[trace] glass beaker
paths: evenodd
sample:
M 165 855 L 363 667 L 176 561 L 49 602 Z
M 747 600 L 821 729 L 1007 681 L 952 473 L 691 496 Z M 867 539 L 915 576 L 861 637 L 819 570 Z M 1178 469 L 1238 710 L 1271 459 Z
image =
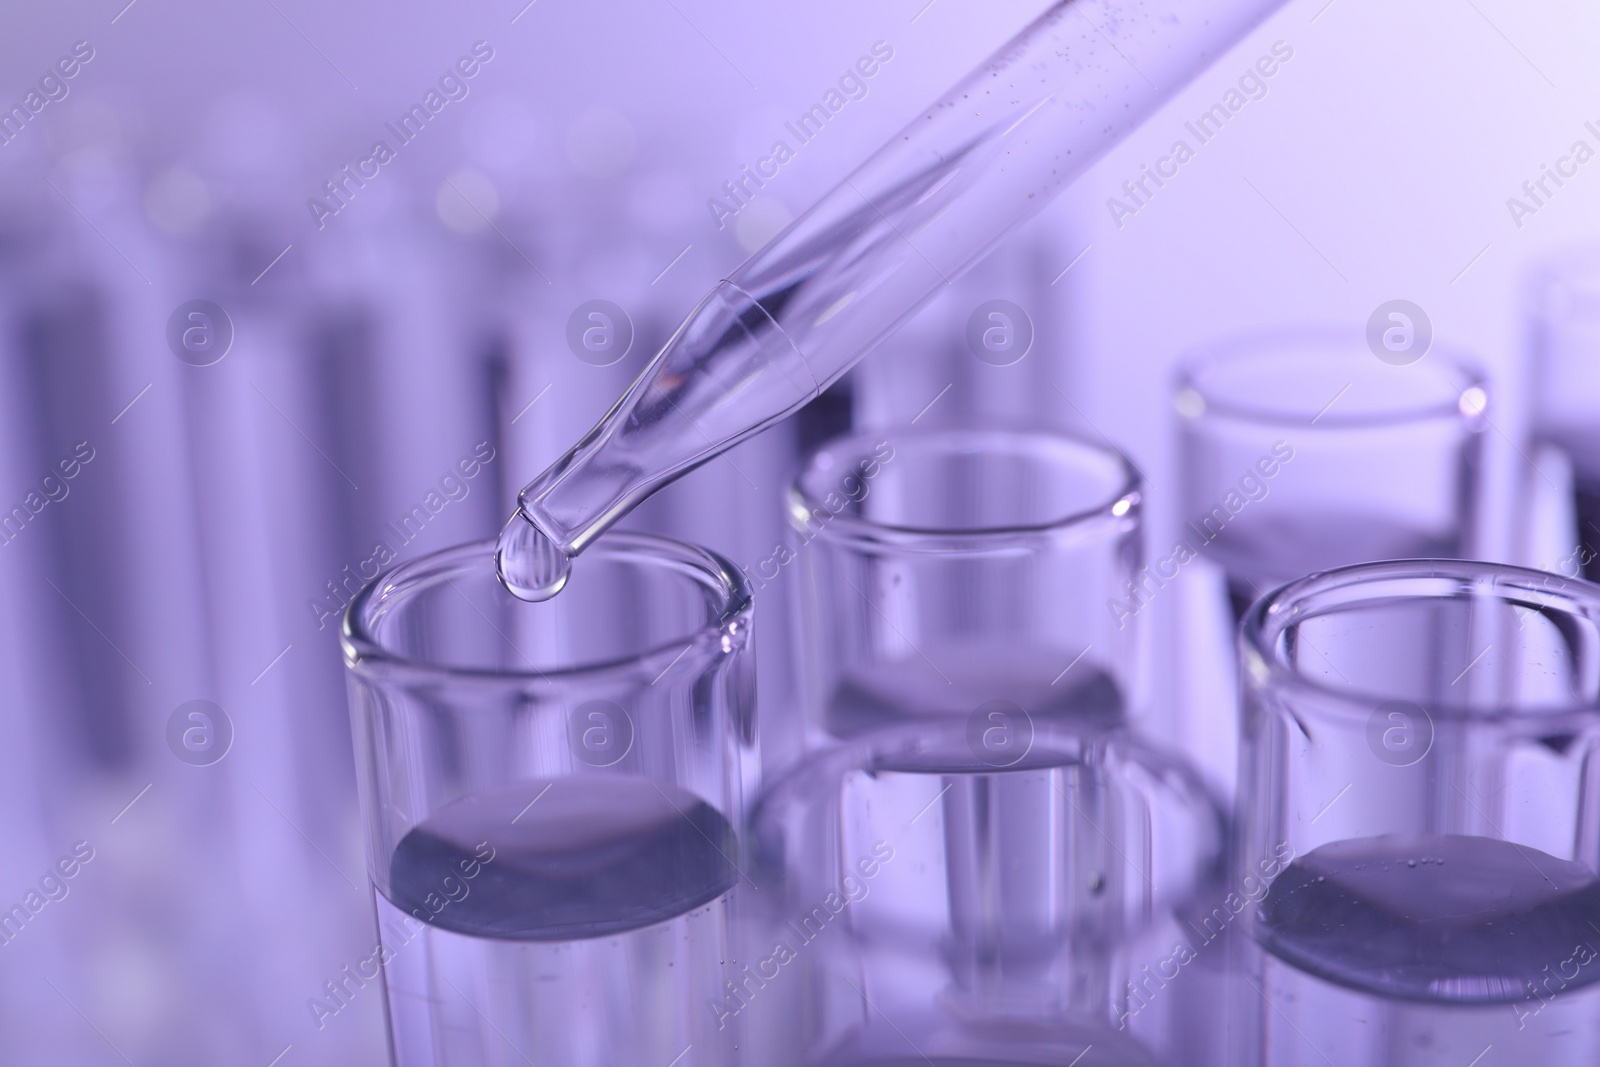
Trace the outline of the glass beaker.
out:
M 1600 580 L 1600 375 L 1594 371 L 1600 356 L 1600 247 L 1574 249 L 1545 263 L 1535 276 L 1533 285 L 1532 338 L 1534 348 L 1533 437 L 1536 448 L 1557 450 L 1555 463 L 1541 462 L 1539 468 L 1556 467 L 1557 471 L 1530 470 L 1531 500 L 1537 500 L 1542 489 L 1558 486 L 1561 528 L 1546 545 L 1533 549 L 1535 561 L 1542 566 L 1593 581 Z
M 1187 360 L 1176 385 L 1183 505 L 1179 546 L 1208 558 L 1224 570 L 1236 620 L 1264 592 L 1309 572 L 1376 560 L 1429 557 L 1469 557 L 1478 549 L 1477 509 L 1487 387 L 1472 365 L 1433 346 L 1415 359 L 1332 332 L 1298 331 L 1226 342 Z
M 1222 818 L 1193 774 L 1119 727 L 994 715 L 989 708 L 964 719 L 896 727 L 816 753 L 773 785 L 754 808 L 749 837 L 761 908 L 752 910 L 740 969 L 719 1008 L 722 1017 L 740 1018 L 755 1062 L 782 1067 L 862 1067 L 1059 1065 L 1156 1067 L 1190 1039 L 1198 1005 L 1210 1007 L 1201 975 L 1186 966 L 1206 950 L 1181 917 L 1218 872 L 1224 853 Z
M 1600 1055 L 1600 726 L 1600 587 L 1542 572 L 1474 562 L 1416 560 L 1364 565 L 1313 575 L 1276 591 L 1250 609 L 1239 636 L 1244 690 L 1236 874 L 1271 882 L 1248 913 L 1249 940 L 1234 1063 L 1281 1067 L 1334 1063 L 1347 1067 L 1441 1067 L 1474 1063 L 1594 1064 Z
M 330 998 L 350 997 L 382 971 L 394 1064 L 436 1067 L 613 1067 L 617 1064 L 723 1065 L 731 1062 L 733 1038 L 703 1007 L 722 992 L 729 950 L 730 892 L 741 877 L 737 835 L 754 737 L 749 590 L 732 566 L 708 551 L 646 535 L 613 533 L 598 543 L 561 597 L 539 605 L 516 600 L 496 581 L 491 543 L 462 545 L 403 565 L 368 586 L 351 605 L 344 631 L 361 798 L 380 944 L 326 989 Z
M 838 740 L 911 719 L 964 718 L 987 701 L 1005 701 L 1039 720 L 1060 717 L 1119 722 L 1136 695 L 1137 621 L 1116 609 L 1140 565 L 1140 476 L 1120 453 L 1064 434 L 1051 432 L 909 428 L 869 432 L 829 442 L 811 455 L 788 493 L 794 549 L 771 568 L 799 559 L 805 700 L 813 734 Z

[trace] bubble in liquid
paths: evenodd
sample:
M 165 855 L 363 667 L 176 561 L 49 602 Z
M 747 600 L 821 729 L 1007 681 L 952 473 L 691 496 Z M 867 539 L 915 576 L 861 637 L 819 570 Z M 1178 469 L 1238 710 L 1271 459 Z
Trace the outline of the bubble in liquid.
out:
M 503 529 L 496 546 L 496 567 L 499 580 L 509 592 L 523 601 L 537 602 L 551 599 L 563 588 L 570 574 L 570 561 L 566 554 L 519 510 Z

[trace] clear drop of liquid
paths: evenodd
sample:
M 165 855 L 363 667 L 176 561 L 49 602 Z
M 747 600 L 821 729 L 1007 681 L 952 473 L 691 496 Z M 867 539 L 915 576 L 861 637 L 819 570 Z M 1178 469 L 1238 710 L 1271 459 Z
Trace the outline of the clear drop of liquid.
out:
M 500 535 L 496 547 L 496 567 L 499 580 L 510 593 L 525 601 L 536 602 L 548 600 L 561 591 L 570 574 L 570 561 L 566 554 L 519 510 L 509 521 Z

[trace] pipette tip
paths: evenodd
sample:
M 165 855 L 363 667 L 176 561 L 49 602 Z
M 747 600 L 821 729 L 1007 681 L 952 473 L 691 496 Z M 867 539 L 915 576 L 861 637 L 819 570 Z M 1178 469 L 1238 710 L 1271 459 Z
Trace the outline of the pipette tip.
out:
M 497 542 L 495 555 L 497 575 L 503 586 L 517 598 L 535 603 L 548 600 L 560 592 L 570 575 L 570 560 L 557 544 L 548 537 L 519 509 L 506 524 Z

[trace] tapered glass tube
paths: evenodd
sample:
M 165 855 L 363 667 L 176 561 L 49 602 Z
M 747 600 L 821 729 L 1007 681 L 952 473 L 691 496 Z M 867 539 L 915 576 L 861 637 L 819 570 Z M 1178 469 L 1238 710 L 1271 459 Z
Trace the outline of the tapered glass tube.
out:
M 519 514 L 568 557 L 582 551 L 604 529 L 653 491 L 803 406 L 1022 221 L 1032 216 L 1236 41 L 1282 4 L 1282 0 L 1230 0 L 1198 6 L 1190 0 L 1062 0 L 950 90 L 706 297 L 603 421 L 520 493 Z

